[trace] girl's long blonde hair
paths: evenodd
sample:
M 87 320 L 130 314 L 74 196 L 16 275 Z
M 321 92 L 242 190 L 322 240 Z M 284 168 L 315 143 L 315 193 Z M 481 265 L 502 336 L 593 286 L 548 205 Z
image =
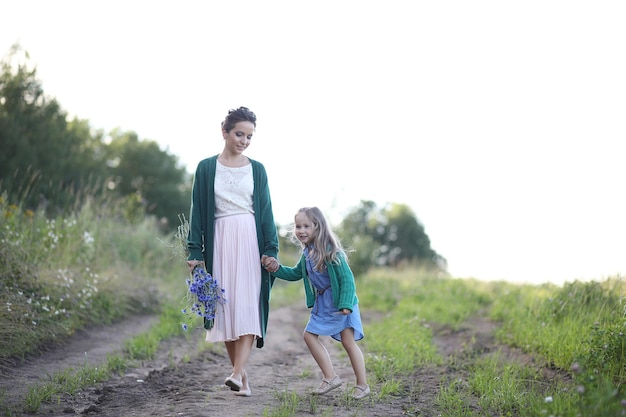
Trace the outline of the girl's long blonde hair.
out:
M 312 222 L 315 233 L 313 244 L 313 250 L 310 254 L 316 270 L 322 272 L 326 270 L 326 263 L 336 262 L 340 262 L 339 256 L 342 254 L 346 262 L 348 261 L 346 252 L 343 248 L 339 239 L 332 230 L 328 224 L 323 214 L 319 208 L 315 207 L 303 207 L 298 210 L 297 214 L 303 213 Z M 306 246 L 297 239 L 295 232 L 295 224 L 291 232 L 291 240 L 298 243 L 303 250 Z

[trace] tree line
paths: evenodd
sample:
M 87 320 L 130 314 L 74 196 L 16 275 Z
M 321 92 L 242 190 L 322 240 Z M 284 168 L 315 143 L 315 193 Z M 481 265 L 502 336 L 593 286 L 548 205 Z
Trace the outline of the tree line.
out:
M 140 139 L 136 132 L 115 129 L 109 132 L 93 129 L 88 120 L 75 117 L 70 119 L 57 100 L 45 94 L 35 68 L 30 66 L 28 53 L 16 43 L 1 62 L 0 83 L 0 193 L 5 193 L 24 208 L 43 209 L 51 216 L 57 216 L 74 209 L 83 202 L 84 196 L 106 198 L 119 204 L 120 214 L 127 220 L 133 221 L 148 215 L 158 217 L 165 230 L 175 230 L 179 223 L 179 215 L 188 213 L 192 180 L 191 176 L 179 162 L 178 157 L 161 149 L 156 141 Z M 440 271 L 446 271 L 446 260 L 433 249 L 423 226 L 408 206 L 394 203 L 381 208 L 371 201 L 362 201 L 341 221 L 337 231 L 348 247 L 354 251 L 351 255 L 352 267 L 358 274 L 372 267 L 398 267 L 404 265 L 415 265 Z M 281 241 L 281 250 L 292 245 Z
M 147 214 L 156 216 L 167 224 L 178 224 L 177 214 L 188 211 L 191 185 L 189 175 L 179 162 L 178 157 L 160 149 L 156 141 L 140 140 L 136 132 L 115 130 L 108 132 L 92 129 L 88 120 L 68 117 L 56 99 L 46 95 L 34 67 L 30 69 L 28 53 L 15 44 L 1 63 L 0 84 L 0 188 L 26 208 L 45 208 L 50 215 L 58 215 L 75 206 L 85 194 L 121 200 L 124 214 L 130 218 Z

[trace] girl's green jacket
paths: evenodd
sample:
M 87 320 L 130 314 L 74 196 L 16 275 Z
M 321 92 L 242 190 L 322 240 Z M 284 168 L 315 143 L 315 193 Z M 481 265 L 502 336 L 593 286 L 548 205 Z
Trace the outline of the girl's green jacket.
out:
M 189 221 L 190 227 L 187 239 L 189 253 L 188 260 L 204 260 L 208 272 L 212 274 L 213 262 L 214 227 L 215 210 L 214 187 L 214 181 L 218 154 L 203 160 L 198 164 L 194 178 Z M 249 159 L 252 165 L 254 185 L 253 194 L 253 207 L 255 219 L 258 245 L 260 254 L 272 257 L 278 257 L 278 236 L 273 214 L 267 175 L 265 168 L 260 162 Z M 268 321 L 270 292 L 275 279 L 262 266 L 259 258 L 259 267 L 261 271 L 260 312 L 262 336 L 257 342 L 257 348 L 263 348 Z
M 354 305 L 358 303 L 358 298 L 356 294 L 356 288 L 354 276 L 349 266 L 344 254 L 340 253 L 338 262 L 327 262 L 326 265 L 330 279 L 333 298 L 333 303 L 337 310 L 347 309 L 352 311 Z M 308 277 L 306 269 L 306 258 L 304 252 L 297 265 L 293 267 L 288 267 L 281 265 L 274 275 L 278 278 L 290 281 L 295 281 L 303 279 L 306 298 L 306 304 L 308 308 L 313 307 L 315 300 L 317 290 L 325 290 L 314 288 Z

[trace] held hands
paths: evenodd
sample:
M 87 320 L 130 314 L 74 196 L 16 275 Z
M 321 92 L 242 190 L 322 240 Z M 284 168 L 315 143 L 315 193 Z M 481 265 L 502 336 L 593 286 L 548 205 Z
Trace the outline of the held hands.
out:
M 267 255 L 262 255 L 261 259 L 261 263 L 264 268 L 269 272 L 276 272 L 279 268 L 280 265 L 276 258 L 272 257 L 268 257 Z

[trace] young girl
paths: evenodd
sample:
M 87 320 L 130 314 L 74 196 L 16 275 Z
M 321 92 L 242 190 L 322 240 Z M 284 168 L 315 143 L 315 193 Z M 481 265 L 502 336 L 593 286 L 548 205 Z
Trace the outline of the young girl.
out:
M 365 365 L 363 355 L 356 342 L 364 337 L 354 277 L 348 263 L 347 256 L 338 239 L 328 225 L 321 211 L 316 207 L 307 207 L 299 210 L 296 214 L 292 239 L 298 241 L 303 251 L 300 261 L 295 267 L 284 267 L 274 257 L 262 256 L 261 262 L 266 269 L 277 277 L 289 281 L 303 280 L 305 290 L 307 307 L 312 308 L 311 315 L 304 332 L 304 340 L 323 374 L 323 380 L 314 393 L 320 395 L 340 387 L 342 383 L 340 377 L 336 374 L 329 355 L 319 336 L 329 336 L 341 342 L 349 357 L 356 379 L 353 398 L 360 399 L 370 395 L 370 389 L 367 383 Z

